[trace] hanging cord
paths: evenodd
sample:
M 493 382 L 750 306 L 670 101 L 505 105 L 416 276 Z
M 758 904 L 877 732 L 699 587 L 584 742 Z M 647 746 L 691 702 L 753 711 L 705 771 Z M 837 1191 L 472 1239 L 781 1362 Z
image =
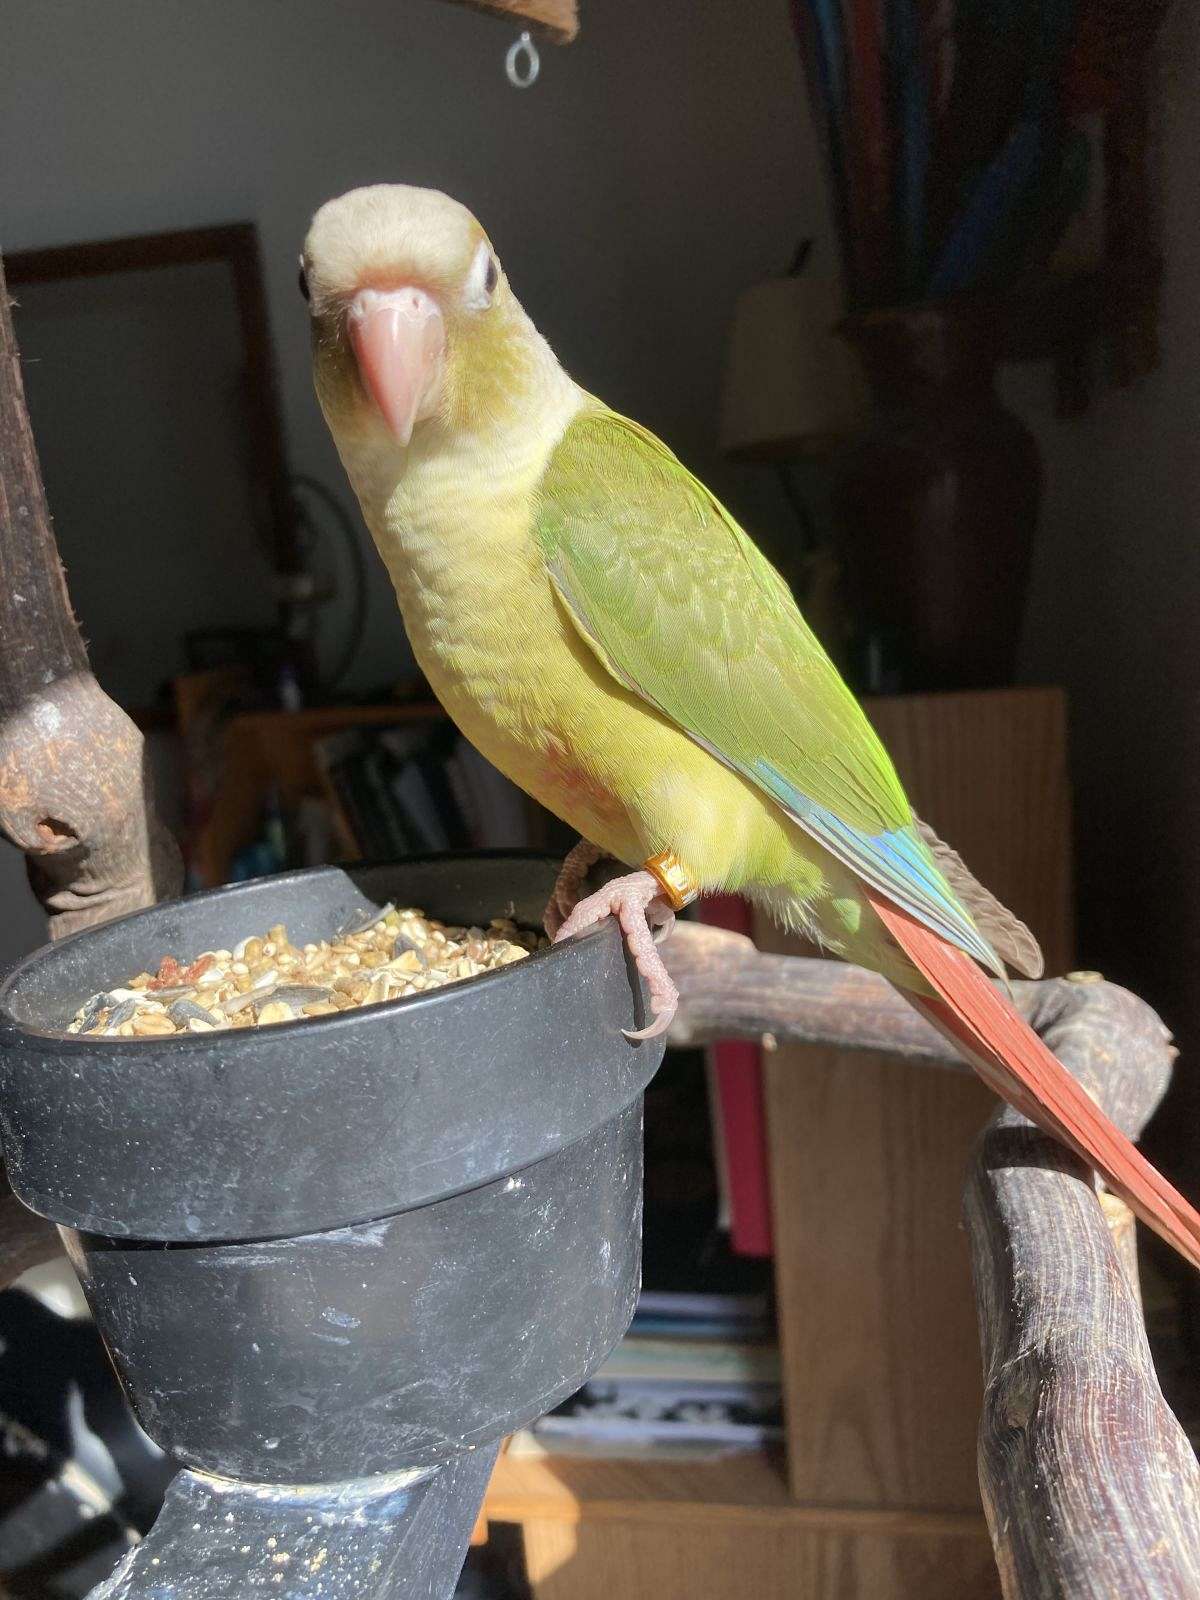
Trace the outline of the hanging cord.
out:
M 342 650 L 328 673 L 322 673 L 322 686 L 327 691 L 334 689 L 345 677 L 356 657 L 364 635 L 368 600 L 368 574 L 356 525 L 339 500 L 321 481 L 306 474 L 290 476 L 289 485 L 307 558 L 322 535 L 310 509 L 303 504 L 297 490 L 306 492 L 320 502 L 331 515 L 349 559 L 351 570 L 351 614 Z

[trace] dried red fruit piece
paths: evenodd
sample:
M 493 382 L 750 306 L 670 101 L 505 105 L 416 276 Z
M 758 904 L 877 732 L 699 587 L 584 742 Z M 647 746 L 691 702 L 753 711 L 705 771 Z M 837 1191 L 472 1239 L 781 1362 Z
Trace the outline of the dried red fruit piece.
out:
M 158 971 L 146 987 L 150 990 L 179 986 L 183 981 L 183 970 L 175 957 L 169 955 L 163 957 Z

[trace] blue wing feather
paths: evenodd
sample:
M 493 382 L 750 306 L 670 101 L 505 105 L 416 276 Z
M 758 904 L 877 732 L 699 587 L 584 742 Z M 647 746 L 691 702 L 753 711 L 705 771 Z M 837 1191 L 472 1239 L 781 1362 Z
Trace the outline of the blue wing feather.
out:
M 921 838 L 912 827 L 870 835 L 856 829 L 825 808 L 811 802 L 767 762 L 756 762 L 756 779 L 800 826 L 882 893 L 1002 978 L 1006 972 L 1002 962 L 961 908 Z

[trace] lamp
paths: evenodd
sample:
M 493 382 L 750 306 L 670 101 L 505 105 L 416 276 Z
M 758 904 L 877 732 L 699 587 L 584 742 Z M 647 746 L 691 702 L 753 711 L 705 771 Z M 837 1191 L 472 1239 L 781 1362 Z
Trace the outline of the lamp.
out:
M 735 308 L 728 349 L 720 431 L 721 450 L 730 459 L 754 462 L 780 462 L 825 454 L 860 428 L 867 409 L 867 392 L 857 357 L 835 331 L 844 313 L 841 287 L 834 271 L 811 265 L 811 241 L 802 247 L 791 275 L 761 282 L 742 292 Z

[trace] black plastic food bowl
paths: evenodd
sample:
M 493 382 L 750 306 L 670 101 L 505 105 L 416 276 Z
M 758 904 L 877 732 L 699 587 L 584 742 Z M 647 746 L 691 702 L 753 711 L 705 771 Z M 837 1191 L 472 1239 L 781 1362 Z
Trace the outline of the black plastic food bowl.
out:
M 615 924 L 510 966 L 425 994 L 329 1017 L 251 1030 L 138 1041 L 61 1035 L 83 1000 L 170 954 L 186 958 L 284 922 L 296 943 L 327 937 L 365 908 L 394 901 L 464 925 L 507 913 L 538 926 L 557 864 L 523 852 L 433 857 L 359 869 L 326 868 L 245 883 L 154 907 L 34 953 L 0 987 L 0 1116 L 9 1180 L 21 1201 L 58 1224 L 139 1421 L 162 1448 L 208 1473 L 265 1482 L 321 1483 L 439 1462 L 497 1439 L 548 1409 L 583 1382 L 627 1327 L 636 1297 L 640 1257 L 641 1094 L 661 1060 L 661 1041 L 631 1044 L 621 1030 L 644 1025 L 643 997 Z

